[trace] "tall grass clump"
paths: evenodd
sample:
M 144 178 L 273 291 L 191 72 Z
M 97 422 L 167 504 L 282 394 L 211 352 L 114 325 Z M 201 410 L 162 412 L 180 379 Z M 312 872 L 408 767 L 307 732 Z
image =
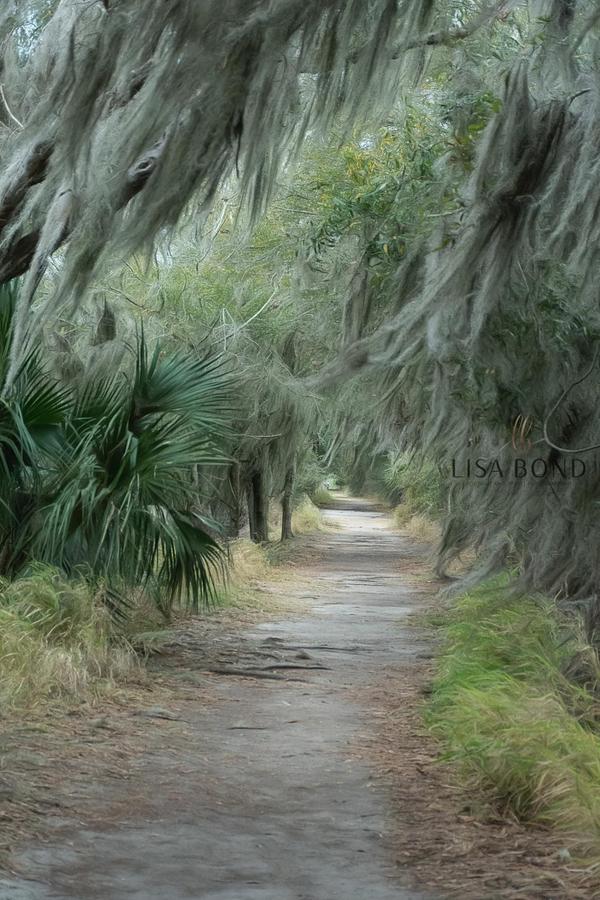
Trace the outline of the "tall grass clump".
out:
M 595 652 L 585 641 L 578 619 L 560 614 L 552 601 L 543 597 L 517 595 L 508 589 L 508 577 L 499 577 L 462 597 L 442 623 L 445 643 L 426 716 L 432 730 L 440 740 L 446 757 L 457 765 L 466 783 L 506 813 L 561 830 L 573 855 L 588 866 L 600 866 L 600 707 L 598 700 L 600 670 Z
M 230 543 L 228 565 L 217 580 L 214 594 L 215 604 L 218 608 L 229 607 L 251 607 L 255 605 L 256 591 L 269 575 L 270 563 L 267 548 L 261 544 L 257 544 L 247 538 L 238 538 Z
M 323 518 L 319 508 L 309 496 L 304 496 L 292 514 L 292 527 L 294 534 L 299 535 L 319 531 L 323 526 Z
M 214 597 L 216 607 L 223 608 L 232 607 L 242 609 L 264 608 L 269 591 L 265 591 L 264 584 L 275 575 L 281 576 L 283 572 L 280 568 L 287 558 L 282 544 L 265 545 L 255 543 L 247 538 L 238 538 L 229 544 L 228 566 L 223 570 L 217 581 Z M 304 496 L 293 511 L 292 524 L 294 535 L 308 534 L 317 531 L 323 527 L 323 520 L 320 511 L 308 496 Z M 271 520 L 271 525 L 274 529 L 280 527 L 280 513 L 274 511 Z M 272 597 L 267 605 L 271 606 Z
M 26 576 L 10 581 L 0 581 L 0 702 L 3 708 L 24 708 L 49 700 L 73 697 L 82 700 L 103 692 L 132 672 L 137 665 L 135 655 L 126 641 L 119 635 L 103 598 L 101 588 L 94 590 L 86 580 L 74 578 L 67 580 L 58 570 L 48 567 L 37 566 Z
M 292 513 L 292 531 L 294 536 L 319 531 L 323 523 L 322 514 L 318 505 L 314 501 L 310 495 L 304 494 L 294 498 Z M 269 514 L 269 523 L 270 533 L 278 535 L 281 531 L 281 524 L 282 518 L 280 505 L 272 505 Z
M 330 505 L 334 502 L 334 498 L 328 487 L 324 483 L 320 483 L 310 494 L 310 502 L 317 507 L 326 507 Z

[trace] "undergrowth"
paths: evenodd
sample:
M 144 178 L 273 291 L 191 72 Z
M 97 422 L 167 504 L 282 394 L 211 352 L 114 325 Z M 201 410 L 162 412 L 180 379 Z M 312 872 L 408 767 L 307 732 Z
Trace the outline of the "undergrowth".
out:
M 0 583 L 0 702 L 4 709 L 28 707 L 45 700 L 69 696 L 81 698 L 106 691 L 129 675 L 136 666 L 135 654 L 126 640 L 118 636 L 105 604 L 84 579 L 66 580 L 56 568 L 38 566 L 26 577 Z
M 318 504 L 306 495 L 293 512 L 292 517 L 292 530 L 295 535 L 300 535 L 318 531 L 323 527 L 323 519 Z M 329 493 L 329 500 L 333 499 Z M 322 504 L 327 506 L 327 501 Z
M 505 813 L 561 830 L 571 854 L 593 871 L 600 866 L 600 707 L 598 697 L 600 670 L 595 651 L 586 644 L 578 618 L 560 614 L 552 600 L 535 596 L 518 596 L 508 590 L 508 576 L 494 579 L 462 597 L 440 623 L 446 640 L 427 713 L 428 723 L 441 742 L 447 758 L 455 762 L 470 788 L 483 794 Z
M 334 500 L 334 498 L 328 487 L 323 484 L 321 484 L 312 491 L 310 499 L 316 507 L 329 506 Z
M 285 544 L 275 544 L 271 546 L 254 543 L 246 538 L 239 538 L 231 542 L 229 550 L 229 564 L 223 578 L 217 584 L 215 603 L 220 607 L 243 607 L 248 608 L 265 606 L 265 597 L 261 590 L 262 583 L 274 575 L 276 570 L 288 560 L 288 554 L 279 552 Z M 323 520 L 320 511 L 310 498 L 304 497 L 292 513 L 292 530 L 295 536 L 316 532 L 323 527 Z M 280 526 L 280 511 L 273 511 L 273 516 L 270 523 L 273 534 L 278 533 Z
M 292 514 L 292 532 L 296 536 L 313 532 L 320 530 L 323 523 L 322 517 L 319 507 L 311 497 L 305 494 L 298 498 L 294 506 Z M 279 540 L 281 532 L 282 512 L 279 504 L 272 504 L 269 515 L 269 532 L 272 540 Z
M 237 607 L 244 606 L 250 606 L 254 604 L 256 587 L 266 578 L 270 567 L 267 549 L 264 545 L 254 543 L 246 538 L 240 538 L 231 542 L 229 550 L 229 563 L 223 578 L 217 584 L 215 598 L 217 607 L 221 608 L 229 606 Z
M 27 575 L 11 580 L 0 580 L 0 703 L 3 709 L 25 710 L 49 700 L 88 700 L 105 695 L 132 676 L 139 678 L 142 672 L 141 658 L 157 649 L 172 632 L 171 613 L 177 614 L 179 606 L 169 610 L 167 617 L 144 587 L 128 592 L 126 618 L 116 619 L 109 610 L 101 582 L 95 587 L 84 577 L 67 577 L 54 567 L 35 564 Z M 277 606 L 275 595 L 264 590 L 263 585 L 277 567 L 268 548 L 239 538 L 230 545 L 227 572 L 217 576 L 211 604 L 212 608 L 271 609 Z M 307 497 L 294 511 L 292 523 L 295 534 L 319 530 L 322 520 L 319 511 Z M 189 616 L 189 609 L 184 602 L 181 608 Z
M 433 542 L 438 540 L 441 532 L 439 522 L 443 511 L 445 495 L 445 486 L 439 468 L 426 459 L 418 459 L 412 454 L 402 453 L 389 458 L 384 474 L 383 483 L 384 497 L 394 505 L 393 517 L 396 525 L 415 539 Z

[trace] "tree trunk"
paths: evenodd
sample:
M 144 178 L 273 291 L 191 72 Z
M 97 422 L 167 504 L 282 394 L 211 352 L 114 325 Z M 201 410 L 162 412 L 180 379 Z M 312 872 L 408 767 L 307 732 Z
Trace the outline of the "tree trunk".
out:
M 268 510 L 269 504 L 265 489 L 264 476 L 262 470 L 258 470 L 253 473 L 250 479 L 247 489 L 248 512 L 250 533 L 251 540 L 257 543 L 268 541 L 269 537 L 268 530 Z
M 243 493 L 240 463 L 234 462 L 230 468 L 228 482 L 229 491 L 231 498 L 228 535 L 233 538 L 237 538 L 244 524 Z
M 292 524 L 292 498 L 295 474 L 293 463 L 286 472 L 282 497 L 281 501 L 282 513 L 282 517 L 281 540 L 284 541 L 293 537 Z

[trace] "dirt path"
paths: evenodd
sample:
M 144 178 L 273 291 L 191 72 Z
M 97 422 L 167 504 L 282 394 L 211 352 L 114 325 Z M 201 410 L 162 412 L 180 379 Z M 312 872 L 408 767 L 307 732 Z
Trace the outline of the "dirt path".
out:
M 380 681 L 386 667 L 419 655 L 414 629 L 402 629 L 418 590 L 399 574 L 398 559 L 415 553 L 412 546 L 387 528 L 387 518 L 363 500 L 326 514 L 337 529 L 309 540 L 310 561 L 298 571 L 298 585 L 292 589 L 304 611 L 285 620 L 253 627 L 223 670 L 245 668 L 248 676 L 202 675 L 199 684 L 209 684 L 210 698 L 187 696 L 177 709 L 148 711 L 145 749 L 128 768 L 126 777 L 75 778 L 69 789 L 78 815 L 65 814 L 64 805 L 49 819 L 52 829 L 47 842 L 24 847 L 15 861 L 22 878 L 0 881 L 1 900 L 68 900 L 184 900 L 398 900 L 425 896 L 400 882 L 386 842 L 388 803 L 384 790 L 371 782 L 372 773 L 352 750 L 368 723 L 358 698 L 370 683 Z M 206 671 L 206 661 L 194 661 L 193 639 L 184 654 L 186 671 Z

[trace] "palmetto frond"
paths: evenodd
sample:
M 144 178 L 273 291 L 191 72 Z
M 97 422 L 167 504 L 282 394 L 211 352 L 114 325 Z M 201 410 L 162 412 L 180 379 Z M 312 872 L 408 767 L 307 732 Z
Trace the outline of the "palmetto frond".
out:
M 221 437 L 229 431 L 228 420 L 223 414 L 223 405 L 231 406 L 230 386 L 232 378 L 224 369 L 224 360 L 219 357 L 196 358 L 182 354 L 165 355 L 158 344 L 150 355 L 143 331 L 138 340 L 138 347 L 130 427 L 135 430 L 143 418 L 150 415 L 173 415 L 185 417 L 190 424 Z
M 8 572 L 29 559 L 38 559 L 71 572 L 82 567 L 105 580 L 113 597 L 122 587 L 153 580 L 163 593 L 162 604 L 182 597 L 195 606 L 210 597 L 213 576 L 222 552 L 205 521 L 196 513 L 199 500 L 192 476 L 192 467 L 221 465 L 225 462 L 224 439 L 229 432 L 231 379 L 218 358 L 202 359 L 164 353 L 158 344 L 150 352 L 143 331 L 138 337 L 133 372 L 119 371 L 100 379 L 84 379 L 77 393 L 55 382 L 46 371 L 35 348 L 22 366 L 9 397 L 0 404 L 0 476 L 6 482 L 5 505 L 0 512 L 0 530 L 15 552 L 6 549 L 0 558 L 0 569 Z M 10 323 L 15 294 L 11 289 L 0 304 L 0 369 L 10 340 Z M 20 523 L 24 538 L 16 542 L 16 525 Z

